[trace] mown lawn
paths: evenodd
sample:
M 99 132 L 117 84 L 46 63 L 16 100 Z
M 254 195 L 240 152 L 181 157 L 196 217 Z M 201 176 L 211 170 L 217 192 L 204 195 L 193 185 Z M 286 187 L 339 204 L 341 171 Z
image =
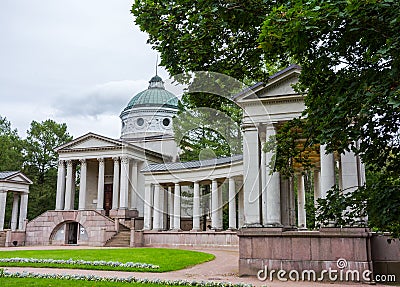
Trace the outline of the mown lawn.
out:
M 158 284 L 144 284 L 138 283 L 104 282 L 78 281 L 71 280 L 49 279 L 27 278 L 0 278 L 0 286 L 3 287 L 19 286 L 22 287 L 28 286 L 43 287 L 102 287 L 157 287 L 163 286 Z
M 117 261 L 122 263 L 131 262 L 137 262 L 158 265 L 159 269 L 134 268 L 122 267 L 97 266 L 85 265 L 76 265 L 45 263 L 10 263 L 0 262 L 0 266 L 38 267 L 76 269 L 97 270 L 139 271 L 140 272 L 164 272 L 178 270 L 201 263 L 209 261 L 214 259 L 214 255 L 206 253 L 186 250 L 161 248 L 133 248 L 113 249 L 106 248 L 102 249 L 75 249 L 53 250 L 22 250 L 0 251 L 0 258 L 13 258 L 17 257 L 22 258 L 49 259 L 61 259 L 66 260 L 71 259 L 75 260 L 98 261 Z

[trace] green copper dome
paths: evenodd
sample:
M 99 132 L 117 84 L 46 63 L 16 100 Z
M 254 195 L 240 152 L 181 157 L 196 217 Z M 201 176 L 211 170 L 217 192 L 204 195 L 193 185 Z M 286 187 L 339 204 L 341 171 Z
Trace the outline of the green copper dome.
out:
M 130 101 L 124 111 L 137 107 L 146 106 L 156 106 L 160 107 L 160 106 L 178 109 L 178 98 L 172 93 L 166 90 L 162 78 L 157 75 L 149 80 L 149 85 L 148 89 L 141 92 L 134 96 Z

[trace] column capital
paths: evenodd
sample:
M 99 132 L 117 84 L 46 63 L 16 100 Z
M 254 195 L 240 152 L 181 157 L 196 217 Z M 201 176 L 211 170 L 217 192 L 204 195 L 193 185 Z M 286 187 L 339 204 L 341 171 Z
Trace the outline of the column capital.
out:
M 129 157 L 125 156 L 121 157 L 121 162 L 124 164 L 128 164 L 129 162 Z
M 64 167 L 65 164 L 65 160 L 58 160 L 58 166 L 60 167 Z
M 100 163 L 104 163 L 104 158 L 97 158 L 97 159 L 99 162 Z
M 120 157 L 116 156 L 118 157 L 112 157 L 112 158 L 114 162 L 115 163 L 119 161 Z
M 82 165 L 86 165 L 86 159 L 81 159 L 79 160 L 81 164 Z
M 67 160 L 66 162 L 68 167 L 69 166 L 70 167 L 71 166 L 72 168 L 73 162 L 72 160 Z

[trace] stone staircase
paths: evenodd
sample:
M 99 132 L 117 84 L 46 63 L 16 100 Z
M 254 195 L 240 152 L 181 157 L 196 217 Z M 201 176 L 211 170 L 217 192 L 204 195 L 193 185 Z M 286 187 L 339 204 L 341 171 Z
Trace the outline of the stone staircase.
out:
M 0 247 L 4 247 L 5 246 L 6 238 L 6 232 L 0 232 Z
M 119 227 L 119 232 L 114 236 L 106 242 L 105 247 L 129 247 L 130 245 L 130 238 L 131 232 L 129 228 L 124 225 L 120 224 Z

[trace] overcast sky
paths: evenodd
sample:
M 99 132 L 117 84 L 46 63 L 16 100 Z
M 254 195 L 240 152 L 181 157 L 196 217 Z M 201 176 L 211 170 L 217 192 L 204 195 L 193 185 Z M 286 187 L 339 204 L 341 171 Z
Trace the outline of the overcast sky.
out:
M 0 115 L 11 121 L 13 127 L 18 129 L 19 134 L 24 138 L 32 120 L 41 121 L 51 118 L 58 122 L 67 123 L 69 133 L 76 137 L 90 131 L 114 138 L 120 137 L 120 122 L 119 115 L 121 111 L 135 94 L 147 88 L 149 79 L 155 74 L 155 65 L 157 53 L 146 43 L 147 37 L 135 24 L 130 11 L 133 0 L 0 0 Z M 165 80 L 169 77 L 165 69 L 159 68 L 159 75 Z M 169 90 L 175 90 L 170 85 Z

